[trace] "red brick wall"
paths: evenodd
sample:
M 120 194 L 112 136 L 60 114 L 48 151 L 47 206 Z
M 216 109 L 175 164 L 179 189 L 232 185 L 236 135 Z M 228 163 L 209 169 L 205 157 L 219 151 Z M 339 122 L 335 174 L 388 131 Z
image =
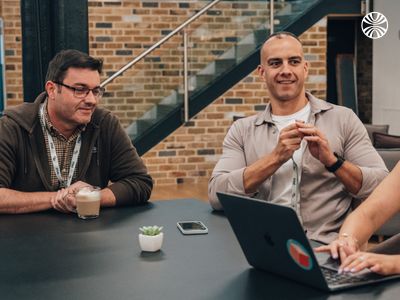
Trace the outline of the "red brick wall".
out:
M 216 100 L 187 124 L 179 129 L 143 156 L 151 174 L 157 184 L 165 184 L 207 181 L 217 160 L 222 151 L 221 145 L 234 115 L 251 115 L 263 110 L 268 100 L 268 94 L 255 71 Z M 106 1 L 90 0 L 89 5 L 89 32 L 90 54 L 104 59 L 104 79 L 156 42 L 206 4 L 209 1 Z M 177 83 L 182 83 L 182 36 L 176 36 L 158 49 L 143 62 L 138 63 L 135 67 L 107 86 L 108 95 L 102 100 L 102 104 L 114 112 L 125 126 L 142 115 L 144 111 L 170 93 Z M 267 13 L 264 2 L 253 2 L 254 6 L 239 2 L 223 2 L 188 28 L 190 44 L 189 55 L 190 62 L 189 69 L 194 72 L 203 68 L 236 42 L 235 36 L 245 36 L 264 20 Z M 0 7 L 0 15 L 4 18 L 5 24 L 6 72 L 7 104 L 12 105 L 22 102 L 22 83 L 21 40 L 19 8 L 19 1 L 11 1 L 5 0 Z M 326 22 L 324 18 L 300 37 L 303 42 L 306 57 L 310 62 L 309 78 L 306 85 L 316 96 L 324 98 L 326 87 Z

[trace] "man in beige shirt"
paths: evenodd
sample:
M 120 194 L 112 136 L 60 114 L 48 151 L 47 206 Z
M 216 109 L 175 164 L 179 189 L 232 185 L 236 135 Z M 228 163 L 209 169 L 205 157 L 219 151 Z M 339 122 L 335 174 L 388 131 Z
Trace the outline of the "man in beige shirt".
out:
M 383 161 L 372 145 L 363 124 L 350 109 L 332 104 L 317 98 L 305 91 L 304 83 L 308 73 L 308 64 L 305 60 L 301 42 L 292 33 L 282 32 L 270 36 L 261 48 L 261 63 L 258 68 L 259 74 L 269 89 L 270 101 L 263 113 L 238 120 L 231 127 L 224 141 L 222 155 L 214 170 L 209 183 L 209 197 L 211 206 L 215 209 L 222 209 L 215 192 L 225 192 L 248 196 L 292 207 L 296 210 L 309 238 L 328 243 L 337 237 L 337 233 L 346 215 L 350 212 L 353 199 L 365 199 L 388 173 Z

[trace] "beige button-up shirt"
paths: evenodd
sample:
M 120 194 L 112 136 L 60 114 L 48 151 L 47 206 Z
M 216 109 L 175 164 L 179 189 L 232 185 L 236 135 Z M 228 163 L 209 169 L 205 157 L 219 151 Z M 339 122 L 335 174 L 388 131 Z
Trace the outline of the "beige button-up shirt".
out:
M 353 198 L 364 200 L 389 172 L 382 159 L 372 145 L 365 128 L 361 122 L 351 109 L 335 105 L 319 99 L 307 93 L 311 108 L 310 122 L 323 132 L 328 140 L 331 150 L 337 153 L 360 168 L 363 176 L 362 186 L 357 195 L 350 194 L 334 174 L 327 171 L 325 167 L 320 161 L 313 157 L 306 147 L 302 160 L 302 169 L 300 187 L 299 213 L 303 222 L 308 238 L 327 243 L 335 239 L 340 228 L 345 218 L 351 211 Z M 209 199 L 211 206 L 215 209 L 223 209 L 216 196 L 217 191 L 247 196 L 265 200 L 269 199 L 273 175 L 260 185 L 257 192 L 253 194 L 246 194 L 243 185 L 243 173 L 245 168 L 269 153 L 276 147 L 279 133 L 271 118 L 271 108 L 269 103 L 264 111 L 256 115 L 237 120 L 231 127 L 223 143 L 223 154 L 215 167 L 209 182 Z M 291 176 L 287 183 L 291 184 Z

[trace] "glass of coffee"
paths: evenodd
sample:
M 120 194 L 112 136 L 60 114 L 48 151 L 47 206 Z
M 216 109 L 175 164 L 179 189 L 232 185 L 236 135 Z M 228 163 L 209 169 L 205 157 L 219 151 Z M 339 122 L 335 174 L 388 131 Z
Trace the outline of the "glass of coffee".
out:
M 85 187 L 79 188 L 75 196 L 76 197 L 77 213 L 79 218 L 84 219 L 90 219 L 99 217 L 101 193 L 100 195 L 101 190 L 99 187 L 87 186 Z

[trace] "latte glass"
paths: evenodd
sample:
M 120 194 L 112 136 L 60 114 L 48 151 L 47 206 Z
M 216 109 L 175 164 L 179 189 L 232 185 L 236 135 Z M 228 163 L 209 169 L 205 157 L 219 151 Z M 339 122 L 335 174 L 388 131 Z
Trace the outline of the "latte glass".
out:
M 76 194 L 76 198 L 77 212 L 79 218 L 84 219 L 90 219 L 99 217 L 100 207 L 100 202 L 101 196 L 100 191 L 102 190 L 98 187 L 87 186 L 80 188 Z

